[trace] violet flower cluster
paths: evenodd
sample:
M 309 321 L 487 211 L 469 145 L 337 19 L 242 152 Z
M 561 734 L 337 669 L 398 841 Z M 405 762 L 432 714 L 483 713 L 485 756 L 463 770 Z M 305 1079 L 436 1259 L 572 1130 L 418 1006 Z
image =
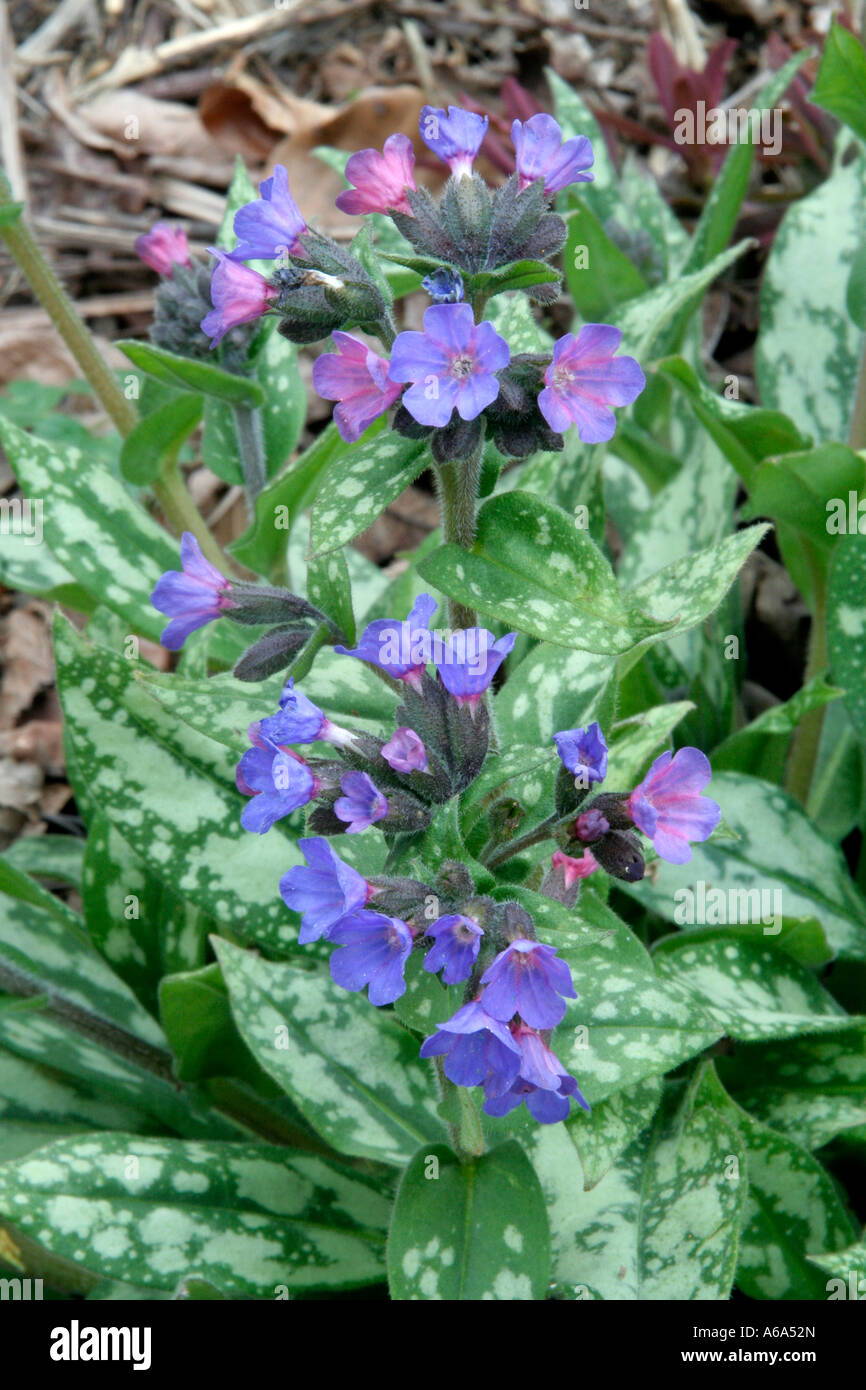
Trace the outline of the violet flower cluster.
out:
M 486 763 L 491 720 L 484 697 L 515 641 L 476 627 L 443 635 L 430 629 L 438 604 L 422 593 L 405 619 L 381 619 L 368 624 L 355 646 L 336 645 L 338 654 L 375 666 L 400 694 L 395 730 L 388 739 L 337 725 L 289 679 L 283 688 L 276 711 L 253 723 L 236 774 L 238 790 L 249 799 L 240 818 L 245 830 L 260 834 L 305 807 L 307 834 L 298 841 L 307 863 L 288 870 L 279 884 L 285 905 L 300 915 L 300 944 L 323 940 L 334 946 L 329 967 L 335 983 L 352 992 L 367 988 L 369 1001 L 378 1008 L 392 1004 L 406 992 L 405 967 L 413 951 L 424 951 L 423 968 L 449 986 L 464 985 L 464 1002 L 420 1047 L 456 1086 L 482 1087 L 484 1113 L 501 1117 L 524 1102 L 534 1119 L 549 1124 L 567 1117 L 572 1102 L 589 1109 L 576 1080 L 565 1071 L 549 1044 L 575 993 L 568 967 L 552 945 L 538 940 L 533 920 L 523 907 L 480 894 L 465 863 L 444 862 L 434 883 L 386 875 L 366 879 L 336 854 L 329 838 L 377 829 L 392 848 L 430 826 L 438 808 L 469 786 Z M 719 821 L 719 807 L 702 793 L 711 775 L 708 760 L 693 747 L 662 754 L 632 792 L 586 794 L 606 779 L 609 751 L 599 724 L 556 733 L 553 739 L 561 764 L 548 834 L 558 842 L 540 891 L 573 907 L 582 879 L 599 869 L 632 882 L 644 874 L 638 831 L 644 833 L 660 856 L 678 864 L 690 858 L 689 841 L 706 840 Z M 233 590 L 200 556 L 190 539 L 185 548 L 185 574 L 162 576 L 153 598 L 171 617 L 168 633 L 184 634 L 215 616 Z M 492 869 L 510 854 L 511 829 L 503 823 L 479 858 Z
M 473 167 L 487 129 L 487 118 L 461 107 L 423 107 L 419 121 L 419 138 L 449 169 L 450 176 L 439 202 L 416 183 L 414 143 L 404 134 L 390 135 L 381 151 L 366 148 L 349 157 L 345 172 L 350 187 L 337 198 L 337 208 L 351 215 L 387 214 L 410 245 L 402 261 L 420 274 L 431 299 L 420 330 L 397 331 L 385 293 L 357 255 L 308 227 L 280 164 L 260 185 L 258 198 L 238 209 L 233 222 L 238 244 L 230 252 L 211 247 L 216 262 L 210 280 L 210 305 L 198 322 L 211 348 L 268 313 L 279 315 L 279 330 L 294 342 L 307 343 L 331 337 L 333 347 L 314 363 L 313 385 L 322 398 L 335 402 L 334 418 L 343 440 L 355 442 L 375 419 L 394 408 L 394 428 L 410 436 L 428 437 L 437 462 L 466 456 L 479 442 L 485 426 L 501 452 L 521 458 L 539 448 L 562 449 L 564 432 L 574 425 L 587 444 L 610 440 L 616 425 L 614 409 L 634 402 L 646 383 L 636 360 L 618 353 L 622 333 L 610 325 L 588 323 L 558 339 L 548 354 L 515 353 L 483 311 L 490 296 L 510 287 L 507 267 L 530 262 L 538 272 L 525 292 L 539 303 L 549 303 L 559 295 L 559 274 L 549 262 L 565 242 L 566 224 L 550 207 L 555 196 L 569 185 L 592 180 L 593 149 L 585 136 L 565 140 L 555 119 L 543 113 L 512 125 L 516 169 L 505 184 L 492 191 Z M 137 247 L 149 265 L 178 282 L 190 260 L 184 236 L 161 223 Z M 273 272 L 265 277 L 248 262 L 271 261 Z M 370 346 L 369 337 L 378 337 L 383 350 Z

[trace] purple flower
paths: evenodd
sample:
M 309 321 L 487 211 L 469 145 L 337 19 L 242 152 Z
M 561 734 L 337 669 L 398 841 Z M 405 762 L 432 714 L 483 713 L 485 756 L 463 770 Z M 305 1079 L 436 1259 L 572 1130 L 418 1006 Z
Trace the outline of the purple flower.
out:
M 593 163 L 594 157 L 591 144 L 587 137 L 579 136 L 563 141 L 561 127 L 548 113 L 538 113 L 525 122 L 515 119 L 510 130 L 516 153 L 516 167 L 519 177 L 521 191 L 537 179 L 544 178 L 545 194 L 552 195 L 571 184 L 593 180 L 593 175 L 587 171 Z
M 444 109 L 425 105 L 420 112 L 419 126 L 421 137 L 429 149 L 448 165 L 453 176 L 458 178 L 464 175 L 471 175 L 473 161 L 477 155 L 487 130 L 489 118 L 459 107 L 449 106 L 447 113 Z
M 417 690 L 421 689 L 421 680 L 431 655 L 431 636 L 428 624 L 439 606 L 429 594 L 420 594 L 403 622 L 391 619 L 377 619 L 366 627 L 357 646 L 353 650 L 337 644 L 334 649 L 336 653 L 352 656 L 377 666 L 395 679 L 403 680 Z
M 346 164 L 345 177 L 355 187 L 341 193 L 336 200 L 336 206 L 346 214 L 384 213 L 395 211 L 411 216 L 412 212 L 406 193 L 406 188 L 414 190 L 416 186 L 413 173 L 415 158 L 411 140 L 405 134 L 394 134 L 386 139 L 382 153 L 372 148 L 363 149 L 352 155 Z
M 585 727 L 554 734 L 554 741 L 560 758 L 566 768 L 585 785 L 589 783 L 603 781 L 606 775 L 608 750 L 605 739 L 599 724 L 595 722 Z
M 652 842 L 660 857 L 674 864 L 687 863 L 691 858 L 690 841 L 705 841 L 720 822 L 721 810 L 715 802 L 700 794 L 711 778 L 711 765 L 701 750 L 686 746 L 672 756 L 670 751 L 663 752 L 654 762 L 643 780 L 630 795 L 625 805 L 634 822 Z
M 645 376 L 636 360 L 630 356 L 614 357 L 623 335 L 618 328 L 601 324 L 584 324 L 577 336 L 567 333 L 554 344 L 552 361 L 544 373 L 545 387 L 538 396 L 538 406 L 546 421 L 555 432 L 562 433 L 575 423 L 582 442 L 595 443 L 608 441 L 615 432 L 616 420 L 610 406 L 623 406 L 632 403 L 645 387 Z
M 486 987 L 482 996 L 486 1012 L 503 1022 L 509 1021 L 517 1014 L 532 1028 L 553 1029 L 563 1018 L 566 1008 L 563 996 L 574 999 L 576 995 L 568 965 L 557 957 L 555 947 L 522 938 L 513 942 L 495 958 L 482 977 L 482 982 Z
M 435 944 L 428 952 L 423 963 L 424 969 L 435 974 L 443 967 L 442 982 L 447 985 L 460 983 L 468 979 L 479 953 L 483 929 L 472 919 L 459 913 L 441 917 L 426 929 L 426 935 L 434 938 Z
M 344 795 L 336 800 L 333 811 L 340 820 L 348 823 L 347 833 L 358 833 L 388 815 L 388 803 L 386 798 L 376 787 L 367 773 L 352 770 L 342 776 L 340 785 Z
M 274 823 L 310 801 L 319 790 L 319 783 L 304 760 L 262 737 L 257 725 L 253 724 L 249 729 L 249 735 L 254 746 L 246 751 L 239 762 L 236 773 L 236 783 L 241 792 L 252 797 L 242 813 L 241 824 L 247 830 L 260 834 L 266 833 Z
M 455 1084 L 469 1087 L 484 1083 L 486 1095 L 494 1096 L 506 1092 L 518 1076 L 521 1052 L 507 1027 L 489 1015 L 477 999 L 464 1005 L 448 1021 L 437 1024 L 437 1033 L 426 1039 L 420 1049 L 421 1058 L 443 1055 L 445 1075 Z
M 528 1110 L 538 1122 L 548 1124 L 564 1120 L 568 1115 L 572 1096 L 585 1111 L 591 1108 L 579 1090 L 576 1080 L 565 1070 L 554 1053 L 531 1028 L 519 1027 L 513 1035 L 520 1049 L 521 1060 L 519 1076 L 508 1091 L 503 1094 L 485 1088 L 486 1100 L 482 1109 L 491 1116 L 503 1116 L 525 1101 Z
M 436 668 L 444 686 L 460 705 L 467 704 L 474 706 L 489 686 L 501 663 L 514 647 L 517 634 L 511 633 L 497 640 L 487 629 L 474 628 L 457 630 L 449 642 L 443 645 L 441 657 L 436 660 Z
M 320 741 L 328 742 L 338 747 L 349 747 L 353 741 L 352 734 L 331 722 L 320 708 L 300 691 L 294 689 L 294 680 L 291 676 L 283 688 L 279 701 L 280 712 L 261 721 L 261 729 L 264 737 L 275 744 L 304 743 Z
M 209 251 L 219 259 L 211 278 L 211 298 L 215 307 L 201 322 L 202 331 L 211 339 L 210 347 L 214 348 L 231 329 L 259 318 L 268 310 L 270 300 L 277 292 L 273 285 L 256 271 L 229 258 L 227 253 L 212 246 Z
M 438 268 L 426 276 L 422 281 L 422 287 L 430 296 L 434 303 L 458 303 L 464 300 L 465 289 L 463 280 L 459 271 L 450 267 L 443 266 Z
M 134 244 L 135 252 L 148 267 L 163 276 L 171 276 L 174 263 L 189 268 L 192 264 L 188 242 L 185 231 L 164 222 L 158 222 L 148 233 L 138 237 Z
M 350 334 L 334 330 L 332 337 L 338 352 L 319 355 L 313 366 L 312 377 L 314 389 L 324 399 L 340 402 L 333 413 L 341 437 L 348 443 L 355 442 L 375 419 L 386 411 L 400 395 L 401 385 L 388 379 L 389 362 Z
M 272 176 L 259 184 L 260 198 L 244 205 L 236 212 L 233 224 L 238 243 L 230 254 L 231 261 L 236 262 L 284 257 L 288 254 L 304 254 L 298 238 L 306 229 L 306 223 L 291 195 L 286 167 L 276 164 Z
M 428 761 L 425 746 L 415 731 L 406 727 L 398 727 L 389 741 L 381 750 L 382 756 L 396 772 L 410 773 L 414 771 L 424 772 L 428 770 Z
M 561 867 L 563 871 L 565 889 L 569 888 L 573 883 L 587 876 L 599 868 L 599 864 L 589 850 L 586 850 L 579 859 L 568 856 L 562 851 L 556 851 L 552 857 L 553 868 Z
M 593 807 L 577 816 L 574 828 L 576 837 L 584 843 L 592 843 L 602 838 L 610 829 L 609 822 L 601 812 Z
M 505 367 L 510 359 L 508 344 L 487 320 L 476 325 L 470 305 L 449 303 L 430 305 L 423 315 L 424 332 L 406 331 L 399 333 L 393 345 L 389 374 L 393 381 L 414 383 L 403 395 L 403 404 L 416 421 L 424 425 L 442 427 L 448 423 L 455 408 L 464 421 L 475 419 L 498 396 L 500 385 L 495 373 Z
M 172 618 L 161 634 L 160 641 L 167 650 L 179 650 L 192 632 L 221 615 L 226 610 L 235 606 L 227 594 L 232 587 L 228 580 L 205 558 L 195 537 L 189 532 L 184 532 L 180 544 L 182 571 L 168 571 L 160 577 L 151 595 L 151 603 L 160 612 Z
M 287 907 L 303 915 L 298 940 L 303 946 L 328 935 L 331 928 L 344 917 L 362 910 L 376 890 L 356 870 L 339 858 L 325 838 L 308 836 L 297 841 L 307 861 L 307 866 L 294 866 L 280 879 L 280 891 Z
M 344 917 L 331 928 L 327 938 L 341 946 L 330 958 L 330 973 L 336 984 L 350 991 L 358 991 L 369 985 L 368 996 L 370 1003 L 378 1007 L 392 1003 L 405 992 L 404 968 L 412 947 L 412 931 L 404 921 L 369 911 L 362 911 Z

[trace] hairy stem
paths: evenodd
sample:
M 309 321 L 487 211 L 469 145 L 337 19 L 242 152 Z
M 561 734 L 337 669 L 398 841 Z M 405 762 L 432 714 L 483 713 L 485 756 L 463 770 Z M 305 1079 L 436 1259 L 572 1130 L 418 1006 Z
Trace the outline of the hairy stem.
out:
M 560 818 L 555 814 L 550 816 L 533 829 L 520 836 L 501 845 L 480 861 L 491 869 L 496 868 L 524 850 L 551 837 L 554 830 Z M 571 815 L 565 819 L 572 819 Z
M 436 473 L 445 541 L 471 550 L 476 534 L 476 502 L 478 494 L 483 448 L 483 435 L 473 453 L 463 460 L 454 460 L 437 466 Z M 477 626 L 477 612 L 454 599 L 449 599 L 450 626 L 455 629 L 471 628 Z
M 42 253 L 22 215 L 14 221 L 0 226 L 0 235 L 36 297 L 72 354 L 98 400 L 122 437 L 129 435 L 139 421 L 138 413 L 132 401 L 128 399 L 100 354 L 92 336 Z M 171 459 L 163 465 L 162 477 L 154 482 L 153 491 L 167 522 L 178 533 L 187 530 L 194 534 L 207 558 L 224 571 L 228 563 L 189 496 L 175 461 Z M 10 189 L 4 176 L 0 173 L 0 210 L 13 205 Z

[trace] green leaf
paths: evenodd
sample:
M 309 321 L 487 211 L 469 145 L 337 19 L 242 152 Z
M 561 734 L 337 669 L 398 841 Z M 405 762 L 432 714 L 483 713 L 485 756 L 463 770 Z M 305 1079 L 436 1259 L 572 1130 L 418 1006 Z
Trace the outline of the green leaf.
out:
M 229 1296 L 274 1299 L 280 1289 L 338 1289 L 382 1282 L 384 1271 L 384 1234 L 389 1206 L 378 1175 L 362 1175 L 329 1160 L 267 1145 L 186 1142 L 118 1134 L 71 1137 L 0 1169 L 0 1207 L 52 1253 L 112 1279 L 172 1290 L 180 1277 L 193 1272 Z
M 635 1086 L 623 1089 L 604 1101 L 595 1103 L 589 1113 L 575 1106 L 564 1125 L 578 1153 L 583 1171 L 585 1191 L 595 1187 L 623 1153 L 652 1122 L 662 1094 L 662 1079 L 658 1076 L 646 1078 Z
M 756 347 L 755 364 L 760 397 L 766 407 L 782 410 L 802 429 L 820 440 L 847 439 L 863 338 L 846 311 L 846 291 L 851 268 L 862 244 L 866 209 L 866 159 L 860 154 L 848 164 L 838 162 L 831 176 L 789 207 L 775 236 L 761 285 L 761 329 Z
M 278 474 L 296 447 L 302 431 L 306 415 L 307 403 L 306 388 L 299 368 L 297 347 L 277 331 L 276 320 L 272 320 L 268 335 L 255 363 L 255 375 L 265 395 L 261 413 L 265 451 L 267 477 L 272 478 Z
M 553 340 L 550 334 L 537 319 L 527 298 L 522 294 L 513 293 L 496 297 L 485 311 L 485 317 L 508 342 L 512 355 L 525 352 L 543 353 L 550 350 Z
M 577 93 L 553 68 L 547 67 L 545 73 L 553 101 L 554 116 L 561 127 L 564 141 L 582 134 L 592 142 L 594 161 L 592 166 L 593 180 L 590 186 L 592 201 L 602 219 L 621 210 L 617 173 L 600 126 Z
M 821 63 L 810 99 L 846 123 L 861 140 L 866 140 L 866 54 L 860 41 L 835 18 L 825 42 Z
M 838 698 L 841 692 L 816 676 L 787 701 L 770 707 L 719 745 L 711 754 L 714 771 L 746 772 L 780 784 L 784 776 L 786 755 L 791 736 L 805 714 L 814 709 L 821 709 Z
M 204 423 L 201 443 L 202 459 L 206 467 L 218 477 L 233 486 L 240 486 L 243 482 L 243 470 L 232 408 L 228 402 L 211 396 L 206 399 L 204 407 Z
M 34 877 L 56 880 L 80 890 L 85 841 L 72 835 L 50 834 L 23 836 L 12 843 L 3 853 L 3 860 L 21 872 Z
M 278 1082 L 314 1129 L 338 1151 L 401 1166 L 422 1141 L 436 1142 L 442 1136 L 432 1072 L 418 1057 L 417 1041 L 388 1015 L 371 1007 L 365 997 L 341 990 L 324 971 L 273 964 L 216 938 L 213 943 L 223 971 L 237 1027 L 261 1067 Z
M 11 532 L 3 537 L 3 546 L 0 555 L 0 581 L 8 588 L 60 603 L 76 611 L 89 614 L 96 608 L 98 600 L 88 589 L 76 582 L 72 574 L 54 557 L 46 541 L 36 545 L 34 536 L 16 535 Z
M 394 1300 L 503 1301 L 541 1300 L 545 1297 L 550 1269 L 550 1239 L 542 1191 L 531 1165 L 518 1144 L 512 1141 L 463 1164 L 446 1145 L 425 1146 L 414 1156 L 401 1180 L 388 1239 L 388 1273 L 391 1296 Z
M 117 340 L 116 345 L 136 367 L 168 385 L 181 388 L 226 402 L 244 404 L 252 407 L 261 406 L 264 401 L 264 394 L 260 386 L 252 379 L 227 372 L 210 362 L 182 356 L 150 344 L 131 340 Z
M 615 306 L 645 293 L 647 289 L 645 280 L 633 262 L 609 236 L 594 213 L 578 195 L 572 193 L 572 209 L 568 218 L 568 232 L 563 258 L 568 287 L 580 315 L 587 322 L 604 321 Z
M 566 650 L 551 643 L 540 643 L 533 648 L 513 671 L 494 699 L 495 718 L 502 746 L 507 748 L 517 743 L 539 746 L 550 745 L 554 732 L 584 726 L 599 715 L 600 704 L 609 686 L 614 667 L 614 659 L 604 659 L 590 653 Z
M 217 235 L 216 246 L 229 251 L 235 247 L 237 240 L 233 229 L 234 217 L 238 209 L 245 204 L 254 201 L 257 196 L 257 192 L 243 161 L 240 155 L 236 154 L 232 180 L 227 193 L 223 218 Z
M 672 979 L 691 992 L 724 1033 L 739 1041 L 794 1037 L 803 1034 L 838 1031 L 849 1017 L 806 967 L 763 942 L 732 934 L 697 930 L 661 939 L 653 948 L 653 960 L 661 976 Z
M 301 857 L 294 843 L 277 826 L 265 837 L 244 832 L 238 820 L 246 800 L 234 787 L 235 757 L 228 748 L 174 718 L 147 690 L 135 664 L 98 647 L 90 647 L 60 618 L 55 633 L 58 679 L 70 743 L 93 800 L 153 873 L 184 899 L 245 936 L 280 950 L 292 945 L 297 934 L 277 893 L 280 875 Z
M 51 445 L 20 430 L 0 417 L 0 436 L 25 496 L 51 498 L 44 517 L 45 535 L 54 556 L 80 584 L 130 623 L 131 629 L 157 641 L 166 619 L 150 605 L 150 594 L 161 572 L 179 567 L 176 546 L 164 530 L 134 503 L 123 483 L 106 468 L 90 462 L 74 448 L 59 452 Z
M 0 228 L 12 225 L 19 219 L 24 209 L 24 203 L 6 203 L 0 210 Z
M 842 444 L 827 444 L 803 453 L 793 453 L 781 458 L 768 458 L 757 468 L 750 485 L 750 496 L 744 513 L 747 517 L 770 516 L 793 527 L 821 550 L 828 550 L 836 544 L 836 531 L 830 529 L 836 519 L 844 528 L 847 524 L 850 492 L 859 493 L 866 481 L 866 464 L 855 451 Z
M 468 277 L 468 292 L 472 294 L 483 293 L 487 298 L 509 291 L 527 290 L 539 284 L 556 283 L 561 279 L 559 273 L 547 263 L 529 259 L 510 263 L 491 271 L 480 272 Z
M 743 240 L 729 250 L 716 256 L 701 269 L 682 275 L 622 304 L 610 315 L 611 321 L 622 330 L 624 351 L 643 361 L 651 357 L 654 343 L 676 316 L 689 314 L 697 308 L 705 292 L 717 277 L 754 245 L 750 240 Z
M 828 598 L 828 643 L 830 664 L 834 679 L 845 690 L 844 701 L 855 729 L 862 740 L 866 740 L 866 536 L 859 534 L 841 537 L 830 571 Z
M 194 395 L 184 395 L 158 408 L 142 418 L 123 442 L 120 457 L 121 472 L 127 481 L 137 486 L 147 486 L 159 477 L 163 460 L 167 457 L 174 457 L 185 440 L 201 420 L 204 404 L 203 397 Z
M 831 1276 L 825 1285 L 825 1293 L 828 1300 L 854 1298 L 859 1300 L 863 1298 L 863 1290 L 866 1285 L 866 1241 L 862 1240 L 835 1254 L 809 1255 L 809 1261 Z
M 732 1057 L 720 1057 L 717 1062 L 720 1078 L 737 1103 L 767 1125 L 811 1151 L 821 1147 L 846 1130 L 866 1123 L 866 1028 L 861 1024 L 838 1032 L 763 1045 L 739 1046 Z
M 160 1017 L 176 1061 L 176 1073 L 180 1081 L 198 1080 L 203 1077 L 224 1076 L 241 1077 L 257 1085 L 263 1074 L 241 1038 L 233 1019 L 227 991 L 219 965 L 212 964 L 203 968 L 164 976 L 159 987 Z
M 490 616 L 556 644 L 607 654 L 625 651 L 658 626 L 641 614 L 627 615 L 610 566 L 586 532 L 576 527 L 571 517 L 532 494 L 515 491 L 490 498 L 479 511 L 476 543 L 470 553 L 455 545 L 444 545 L 417 566 L 422 577 L 451 597 Z
M 820 1299 L 826 1297 L 826 1281 L 809 1261 L 810 1254 L 842 1249 L 858 1235 L 844 1208 L 831 1177 L 804 1148 L 741 1112 L 737 1116 L 739 1132 L 746 1145 L 749 1190 L 742 1232 L 736 1284 L 749 1297 L 763 1299 Z
M 830 944 L 843 957 L 866 960 L 866 905 L 850 878 L 845 861 L 838 850 L 804 814 L 798 803 L 778 787 L 738 773 L 722 773 L 713 777 L 708 793 L 721 807 L 724 820 L 738 839 L 720 839 L 692 846 L 692 861 L 679 867 L 659 860 L 652 875 L 634 888 L 624 885 L 617 886 L 669 921 L 688 920 L 689 909 L 695 907 L 694 888 L 699 881 L 730 896 L 726 900 L 739 915 L 758 916 L 754 908 L 741 907 L 742 894 L 757 891 L 782 918 L 818 917 Z
M 428 455 L 425 443 L 391 434 L 384 438 L 377 438 L 366 444 L 360 444 L 335 460 L 327 475 L 326 484 L 313 506 L 311 528 L 311 549 L 317 555 L 338 549 L 368 527 L 378 516 L 427 466 Z
M 50 1057 L 45 1058 L 44 1064 L 18 1056 L 0 1047 L 0 1114 L 4 1127 L 14 1122 L 22 1122 L 36 1129 L 59 1125 L 78 1130 L 91 1129 L 145 1130 L 153 1125 L 151 1119 L 131 1104 L 123 1105 L 119 1099 L 101 1095 L 84 1081 L 61 1073 L 52 1066 Z
M 342 635 L 341 642 L 351 647 L 355 645 L 356 632 L 350 579 L 346 559 L 342 549 L 323 556 L 317 556 L 309 564 L 307 576 L 307 592 L 310 601 L 336 623 Z
M 690 402 L 696 415 L 718 446 L 746 483 L 751 487 L 755 466 L 768 455 L 786 454 L 807 448 L 810 442 L 783 412 L 754 406 L 717 394 L 682 357 L 669 357 L 658 363 L 658 370 L 680 390 Z M 770 516 L 776 513 L 756 513 Z
M 862 331 L 866 328 L 866 242 L 854 257 L 846 289 L 846 307 L 849 315 L 855 325 Z

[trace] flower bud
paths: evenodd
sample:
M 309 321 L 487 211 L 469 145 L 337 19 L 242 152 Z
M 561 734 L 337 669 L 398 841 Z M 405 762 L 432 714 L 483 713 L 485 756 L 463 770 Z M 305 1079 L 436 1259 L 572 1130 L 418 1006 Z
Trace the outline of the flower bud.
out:
M 638 839 L 634 834 L 623 830 L 612 830 L 606 835 L 592 845 L 592 853 L 595 859 L 611 876 L 630 882 L 636 882 L 644 877 L 645 864 Z
M 314 629 L 307 627 L 293 627 L 289 625 L 282 625 L 272 629 L 248 649 L 235 665 L 233 673 L 236 678 L 245 681 L 260 681 L 287 667 L 291 661 L 305 645 Z

